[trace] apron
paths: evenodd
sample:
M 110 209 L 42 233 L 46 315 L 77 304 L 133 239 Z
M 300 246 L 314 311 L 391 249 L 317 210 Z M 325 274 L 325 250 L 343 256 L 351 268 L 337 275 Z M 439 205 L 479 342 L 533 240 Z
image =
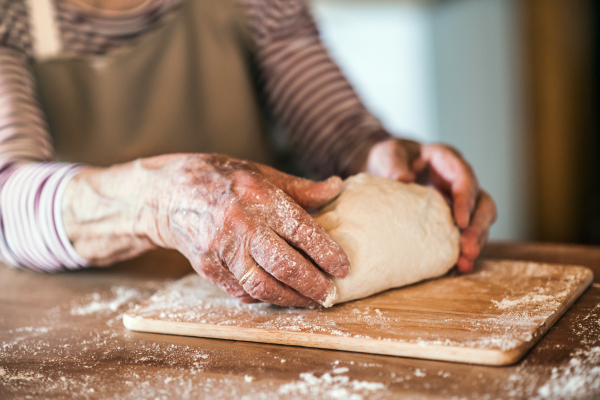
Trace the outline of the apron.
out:
M 42 107 L 46 114 L 57 160 L 103 166 L 161 154 L 214 152 L 268 164 L 273 162 L 267 140 L 266 129 L 251 72 L 250 42 L 243 19 L 232 0 L 185 0 L 154 26 L 123 47 L 99 56 L 72 56 L 60 51 L 56 24 L 51 13 L 38 7 L 45 1 L 30 0 L 34 45 L 36 60 L 33 66 Z

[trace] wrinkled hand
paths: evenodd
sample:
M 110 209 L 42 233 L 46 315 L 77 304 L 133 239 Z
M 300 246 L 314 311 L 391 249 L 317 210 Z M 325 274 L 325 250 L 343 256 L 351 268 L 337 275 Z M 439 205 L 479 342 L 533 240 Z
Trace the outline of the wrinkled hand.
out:
M 434 187 L 443 194 L 452 206 L 456 222 L 461 231 L 460 255 L 457 265 L 460 272 L 468 272 L 472 270 L 474 262 L 488 238 L 490 228 L 497 216 L 495 203 L 488 193 L 480 189 L 475 175 L 471 167 L 457 150 L 443 144 L 422 144 L 412 141 L 400 139 L 391 139 L 374 145 L 371 149 L 364 169 L 371 174 L 403 182 L 415 182 Z
M 304 209 L 320 207 L 338 195 L 342 187 L 341 179 L 334 177 L 322 182 L 315 182 L 287 175 L 266 166 L 219 155 L 195 154 L 174 154 L 143 159 L 106 168 L 85 167 L 67 185 L 62 202 L 62 213 L 65 230 L 76 250 L 90 265 L 109 265 L 157 247 L 176 249 L 186 256 L 196 271 L 231 295 L 245 302 L 263 301 L 285 306 L 331 305 L 335 300 L 335 287 L 328 275 L 343 279 L 349 273 L 349 262 L 345 253 L 308 214 Z
M 143 168 L 157 171 L 146 201 L 154 210 L 154 226 L 148 229 L 153 241 L 160 246 L 177 249 L 187 257 L 196 271 L 231 295 L 245 302 L 263 301 L 284 306 L 330 305 L 335 299 L 335 286 L 327 274 L 341 279 L 349 273 L 349 262 L 345 253 L 308 214 L 304 209 L 320 207 L 338 195 L 341 189 L 341 179 L 334 177 L 320 183 L 291 176 L 266 166 L 219 155 L 186 155 L 157 157 L 140 161 Z

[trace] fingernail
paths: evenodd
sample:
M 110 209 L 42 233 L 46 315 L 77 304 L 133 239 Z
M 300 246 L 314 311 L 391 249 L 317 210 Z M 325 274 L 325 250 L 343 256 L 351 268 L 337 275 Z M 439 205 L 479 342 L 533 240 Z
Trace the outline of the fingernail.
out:
M 351 270 L 351 268 L 350 264 L 345 264 L 347 265 L 342 265 L 337 268 L 336 268 L 334 277 L 335 276 L 336 278 L 340 278 L 342 279 L 346 277 L 350 274 Z
M 324 308 L 328 308 L 334 305 L 336 300 L 337 300 L 337 288 L 333 285 L 332 289 L 327 295 L 324 301 L 321 303 Z

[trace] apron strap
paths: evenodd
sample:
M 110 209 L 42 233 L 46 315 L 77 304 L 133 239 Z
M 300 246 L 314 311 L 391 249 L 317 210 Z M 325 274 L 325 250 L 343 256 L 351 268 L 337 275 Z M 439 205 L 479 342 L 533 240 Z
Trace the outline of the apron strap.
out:
M 56 11 L 52 0 L 24 0 L 28 7 L 30 20 L 30 27 L 33 45 L 34 56 L 37 60 L 55 57 L 61 53 L 62 46 L 59 34 L 59 29 L 56 16 Z

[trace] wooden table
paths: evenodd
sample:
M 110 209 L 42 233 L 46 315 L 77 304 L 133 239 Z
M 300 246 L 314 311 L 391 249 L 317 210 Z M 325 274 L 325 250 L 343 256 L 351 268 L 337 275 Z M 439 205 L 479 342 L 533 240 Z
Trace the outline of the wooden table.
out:
M 548 397 L 557 398 L 600 398 L 600 284 L 594 283 L 521 362 L 510 367 L 490 367 L 304 348 L 129 332 L 122 326 L 121 315 L 130 305 L 150 295 L 167 281 L 179 278 L 192 270 L 180 255 L 167 252 L 156 252 L 109 269 L 95 269 L 50 275 L 36 274 L 0 267 L 0 399 L 21 398 L 174 398 L 215 398 L 256 399 L 325 398 L 357 400 L 363 398 L 456 398 L 479 399 Z M 493 243 L 486 247 L 482 257 L 530 260 L 585 265 L 595 270 L 595 282 L 600 282 L 600 247 L 534 244 Z

